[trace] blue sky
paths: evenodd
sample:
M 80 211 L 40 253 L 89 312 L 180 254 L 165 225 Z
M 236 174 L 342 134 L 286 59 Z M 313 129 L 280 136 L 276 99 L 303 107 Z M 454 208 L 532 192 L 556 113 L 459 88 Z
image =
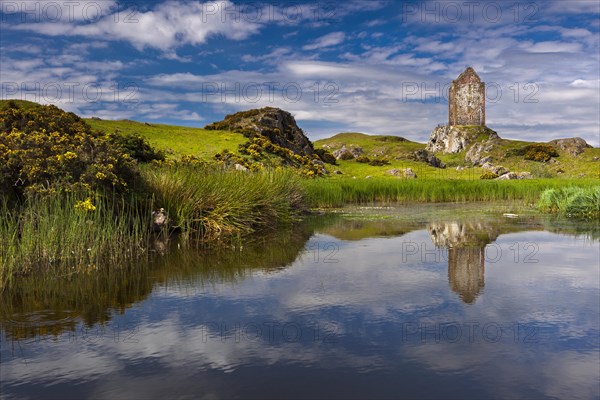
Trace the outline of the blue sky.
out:
M 84 116 L 197 126 L 203 126 L 235 111 L 271 105 L 290 111 L 312 140 L 346 131 L 396 135 L 424 143 L 434 126 L 447 120 L 447 87 L 468 66 L 473 66 L 487 86 L 487 124 L 504 138 L 544 141 L 562 137 L 581 136 L 596 147 L 600 144 L 600 7 L 597 1 L 348 1 L 344 2 L 192 1 L 17 1 L 1 0 L 0 59 L 1 99 L 18 98 L 53 104 Z

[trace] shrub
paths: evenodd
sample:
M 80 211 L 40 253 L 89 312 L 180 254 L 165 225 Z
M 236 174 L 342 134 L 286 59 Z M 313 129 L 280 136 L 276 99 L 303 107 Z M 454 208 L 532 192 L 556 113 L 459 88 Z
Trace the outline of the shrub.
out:
M 366 156 L 360 156 L 356 158 L 356 161 L 360 163 L 369 163 L 372 161 Z
M 161 151 L 155 149 L 141 136 L 133 134 L 122 135 L 122 134 L 113 133 L 108 135 L 108 138 L 111 143 L 119 147 L 122 151 L 138 161 L 143 162 L 161 161 L 165 159 L 165 154 Z
M 390 163 L 390 162 L 384 159 L 382 159 L 378 158 L 380 159 L 375 159 L 371 160 L 368 164 L 372 166 L 380 166 L 389 165 Z
M 339 155 L 339 159 L 345 161 L 355 159 L 355 156 L 349 151 L 344 151 Z
M 498 178 L 498 176 L 496 173 L 489 171 L 485 171 L 480 177 L 480 179 L 482 179 L 486 180 Z
M 328 164 L 335 165 L 337 165 L 337 161 L 336 159 L 331 153 L 324 149 L 315 149 L 315 154 L 324 162 Z
M 538 143 L 524 146 L 520 148 L 511 150 L 506 153 L 506 156 L 524 156 L 525 159 L 535 161 L 541 162 L 545 162 L 549 160 L 553 157 L 557 157 L 560 155 L 557 151 L 552 145 Z
M 11 192 L 21 197 L 26 191 L 42 192 L 66 188 L 70 190 L 77 185 L 93 190 L 102 189 L 125 191 L 135 178 L 135 164 L 132 158 L 117 145 L 111 142 L 104 134 L 94 131 L 81 119 L 73 113 L 67 113 L 52 105 L 25 109 L 14 107 L 0 110 L 0 192 Z

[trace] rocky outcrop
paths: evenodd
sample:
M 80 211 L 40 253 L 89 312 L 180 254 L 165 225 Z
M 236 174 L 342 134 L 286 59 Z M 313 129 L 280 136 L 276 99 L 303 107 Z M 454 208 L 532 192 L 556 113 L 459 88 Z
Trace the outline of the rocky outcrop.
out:
M 386 170 L 386 174 L 394 176 L 396 176 L 409 179 L 415 179 L 417 178 L 417 174 L 410 168 L 405 168 L 407 169 L 391 169 L 387 171 Z
M 364 153 L 364 151 L 359 147 L 351 147 L 349 148 L 344 145 L 339 149 L 332 152 L 333 156 L 338 160 L 347 160 L 354 159 L 358 157 Z
M 237 132 L 249 137 L 259 134 L 266 137 L 275 144 L 291 150 L 297 154 L 311 156 L 314 152 L 313 145 L 303 132 L 298 126 L 293 116 L 289 112 L 273 107 L 264 107 L 266 108 L 256 109 L 240 112 L 226 116 L 223 121 L 215 122 L 206 126 L 205 129 L 214 130 L 225 130 Z
M 508 170 L 508 169 L 502 166 L 495 166 L 488 162 L 486 162 L 486 163 L 482 165 L 482 168 L 490 171 L 499 176 L 503 175 L 511 171 Z
M 496 132 L 484 126 L 454 126 L 442 125 L 435 128 L 432 132 L 425 150 L 432 152 L 456 153 L 464 150 L 482 135 L 486 135 L 488 140 L 500 139 Z
M 592 146 L 588 144 L 585 140 L 579 137 L 574 138 L 560 139 L 553 140 L 548 143 L 554 146 L 565 151 L 571 155 L 576 156 L 583 152 L 587 148 L 591 148 Z
M 426 150 L 422 149 L 423 150 L 419 150 L 414 153 L 415 157 L 416 160 L 419 161 L 424 162 L 436 168 L 446 168 L 446 165 L 438 158 L 431 154 Z
M 491 137 L 487 140 L 483 142 L 478 142 L 473 144 L 467 151 L 465 155 L 465 162 L 469 162 L 475 165 L 482 165 L 488 162 L 492 161 L 492 157 L 487 154 L 494 150 L 494 149 L 498 143 L 499 139 L 496 135 L 496 137 Z
M 511 180 L 518 179 L 518 175 L 514 172 L 508 172 L 503 174 L 494 180 Z

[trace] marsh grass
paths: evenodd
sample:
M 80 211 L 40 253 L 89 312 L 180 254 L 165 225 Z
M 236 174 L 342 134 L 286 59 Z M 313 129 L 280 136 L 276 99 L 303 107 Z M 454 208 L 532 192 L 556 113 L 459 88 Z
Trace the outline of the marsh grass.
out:
M 443 179 L 419 180 L 410 180 L 379 178 L 370 179 L 310 180 L 303 181 L 303 186 L 306 192 L 307 204 L 311 207 L 327 208 L 343 206 L 349 204 L 367 205 L 371 204 L 394 204 L 412 202 L 454 202 L 518 200 L 530 205 L 536 203 L 541 193 L 548 188 L 557 188 L 575 186 L 588 187 L 597 184 L 597 180 L 581 180 L 571 183 L 554 179 L 525 180 L 511 181 L 475 181 Z
M 155 204 L 166 209 L 173 227 L 182 232 L 184 238 L 194 238 L 204 240 L 248 234 L 261 229 L 274 227 L 280 224 L 291 222 L 303 208 L 303 196 L 298 177 L 289 171 L 278 171 L 270 170 L 258 172 L 227 171 L 216 167 L 186 165 L 169 166 L 146 168 L 142 170 L 142 176 L 147 185 L 147 189 L 154 197 Z
M 555 188 L 545 190 L 541 195 L 537 206 L 541 211 L 546 212 L 573 217 L 590 219 L 600 217 L 600 185 L 588 187 L 577 187 Z
M 105 268 L 117 268 L 139 260 L 144 255 L 150 236 L 149 219 L 143 215 L 144 210 L 133 206 L 131 200 L 123 198 L 112 198 L 100 196 L 82 199 L 81 194 L 71 193 L 58 193 L 60 194 L 31 196 L 21 205 L 9 204 L 0 198 L 0 211 L 4 217 L 0 220 L 0 286 L 4 286 L 16 276 L 40 272 L 67 276 L 75 272 L 90 272 Z

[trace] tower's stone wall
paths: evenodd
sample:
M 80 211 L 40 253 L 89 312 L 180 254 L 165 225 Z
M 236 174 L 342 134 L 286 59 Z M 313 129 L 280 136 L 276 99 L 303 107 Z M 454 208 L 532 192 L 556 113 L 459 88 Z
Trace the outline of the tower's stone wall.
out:
M 449 125 L 474 125 L 485 126 L 485 85 L 480 79 L 476 72 L 469 66 L 457 79 L 453 81 L 449 91 Z

